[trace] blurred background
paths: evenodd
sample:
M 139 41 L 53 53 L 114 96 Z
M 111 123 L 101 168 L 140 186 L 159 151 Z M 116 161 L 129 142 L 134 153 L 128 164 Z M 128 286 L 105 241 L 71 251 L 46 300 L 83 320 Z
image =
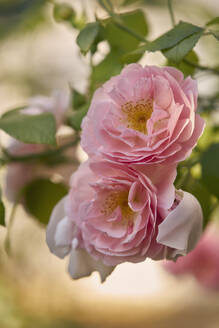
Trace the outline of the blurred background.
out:
M 205 289 L 191 276 L 175 277 L 166 272 L 160 263 L 156 263 L 149 260 L 138 264 L 125 263 L 117 267 L 103 285 L 95 272 L 91 277 L 72 282 L 66 271 L 66 261 L 58 259 L 49 252 L 45 240 L 45 229 L 25 213 L 21 206 L 16 213 L 16 218 L 11 232 L 12 254 L 9 258 L 4 250 L 3 245 L 7 230 L 0 226 L 0 328 L 33 328 L 122 327 L 151 328 L 180 327 L 219 328 L 219 293 Z M 78 31 L 68 24 L 55 22 L 53 11 L 53 1 L 33 0 L 0 0 L 0 113 L 26 103 L 29 97 L 39 94 L 49 95 L 54 89 L 64 89 L 69 85 L 81 92 L 86 92 L 90 71 L 89 56 L 83 57 L 75 41 Z M 144 11 L 148 25 L 148 38 L 152 40 L 171 27 L 166 0 L 146 0 L 144 1 L 126 1 L 126 10 L 137 7 Z M 217 0 L 185 0 L 173 2 L 176 19 L 184 20 L 200 26 L 219 14 L 219 4 Z M 219 48 L 213 37 L 203 37 L 196 48 L 202 65 L 218 66 Z M 207 98 L 218 93 L 219 80 L 217 75 L 199 71 L 196 76 L 201 98 Z M 95 1 L 89 0 L 66 0 L 79 14 L 84 12 L 90 21 L 95 20 L 94 11 L 99 10 Z M 139 63 L 162 65 L 167 62 L 160 52 L 146 54 Z M 206 115 L 209 126 L 218 126 L 219 118 L 218 108 Z M 99 63 L 108 50 L 103 42 L 95 55 L 94 62 Z M 79 146 L 76 152 L 79 160 L 84 160 L 85 156 Z M 208 144 L 209 132 L 203 136 L 200 144 Z M 7 217 L 9 215 L 12 205 L 5 200 Z M 1 132 L 0 137 L 3 144 L 7 143 L 7 136 Z M 218 129 L 215 129 L 214 142 L 219 141 Z M 5 171 L 1 168 L 0 179 L 4 180 Z M 218 219 L 218 209 L 213 214 L 214 218 Z M 115 1 L 115 5 L 119 5 L 123 1 Z

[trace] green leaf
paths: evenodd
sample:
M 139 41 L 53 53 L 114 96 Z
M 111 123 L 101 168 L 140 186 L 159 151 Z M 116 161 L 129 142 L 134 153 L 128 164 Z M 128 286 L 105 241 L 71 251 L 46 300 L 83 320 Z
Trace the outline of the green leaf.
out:
M 182 61 L 178 64 L 171 60 L 168 60 L 167 65 L 169 66 L 173 66 L 177 68 L 182 71 L 185 77 L 188 76 L 192 76 L 195 72 L 196 68 L 192 66 L 187 64 L 183 61 Z M 197 64 L 199 63 L 199 59 L 197 55 L 194 50 L 193 50 L 189 52 L 185 58 L 186 59 L 190 61 L 195 64 Z
M 166 58 L 177 63 L 178 63 L 191 51 L 198 41 L 201 36 L 203 32 L 201 31 L 202 32 L 197 32 L 186 38 L 173 47 L 169 49 L 165 50 L 162 51 Z
M 121 29 L 115 25 L 111 18 L 106 25 L 104 33 L 106 39 L 109 43 L 112 49 L 116 49 L 124 53 L 129 52 L 133 50 L 137 47 L 140 42 L 134 37 Z M 119 17 L 122 24 L 126 26 L 130 29 L 139 34 L 143 37 L 147 35 L 148 31 L 148 26 L 143 11 L 138 9 L 134 11 L 122 14 Z
M 27 107 L 23 106 L 19 106 L 21 107 L 18 107 L 3 113 L 1 117 L 1 118 L 5 118 L 15 114 L 19 114 L 20 111 L 25 109 Z
M 76 111 L 78 109 L 87 102 L 87 100 L 85 96 L 85 95 L 82 94 L 75 90 L 73 90 L 73 107 Z
M 172 29 L 162 35 L 158 38 L 151 42 L 148 42 L 144 45 L 134 50 L 129 53 L 124 55 L 123 59 L 127 62 L 131 62 L 136 55 L 143 55 L 147 51 L 153 52 L 157 51 L 161 51 L 168 50 L 167 56 L 165 53 L 166 58 L 168 56 L 170 60 L 174 59 L 174 60 L 186 55 L 192 48 L 192 44 L 195 44 L 200 37 L 199 33 L 201 34 L 203 31 L 203 29 L 199 27 L 189 23 L 181 22 Z M 179 48 L 172 48 L 178 45 L 179 43 Z M 184 43 L 180 44 L 184 39 L 185 41 Z M 188 37 L 195 35 L 190 39 Z M 185 46 L 185 50 L 183 49 Z
M 111 51 L 98 65 L 94 66 L 91 75 L 91 92 L 92 92 L 97 88 L 101 86 L 102 84 L 113 76 L 119 74 L 123 66 L 121 62 L 119 61 L 120 55 L 115 51 Z
M 205 185 L 211 193 L 213 193 L 219 200 L 219 168 L 219 143 L 214 143 L 216 144 L 211 144 L 207 149 L 207 150 L 203 152 L 201 159 L 202 175 L 202 180 Z
M 35 143 L 52 145 L 56 144 L 55 136 L 56 132 L 56 123 L 53 114 L 49 113 L 44 113 L 37 115 L 32 115 L 22 114 L 15 111 L 14 113 L 0 118 L 0 129 L 4 130 L 7 133 L 11 136 L 25 143 Z
M 100 26 L 99 22 L 94 22 L 86 25 L 86 27 L 81 30 L 78 36 L 76 41 L 82 53 L 85 54 L 88 52 L 94 43 L 96 38 L 97 38 L 99 30 L 100 30 Z
M 206 25 L 206 26 L 215 25 L 219 25 L 219 16 L 217 17 L 216 17 L 210 20 Z
M 67 194 L 67 188 L 64 184 L 51 182 L 50 180 L 44 179 L 36 179 L 24 188 L 24 198 L 25 206 L 29 213 L 39 222 L 43 224 L 47 224 L 49 220 L 52 211 L 57 202 Z
M 79 109 L 70 116 L 69 115 L 68 121 L 69 125 L 76 131 L 79 131 L 81 128 L 81 124 L 84 117 L 87 113 L 88 109 L 88 104 L 86 104 Z
M 53 14 L 54 18 L 57 22 L 66 21 L 70 21 L 70 22 L 75 18 L 76 14 L 72 7 L 67 3 L 55 3 L 54 6 Z
M 189 23 L 184 22 L 180 22 L 172 29 L 153 41 L 148 45 L 145 46 L 147 50 L 154 51 L 167 49 L 173 47 L 183 40 L 187 38 L 195 33 L 199 33 L 203 31 L 203 29 L 199 27 Z

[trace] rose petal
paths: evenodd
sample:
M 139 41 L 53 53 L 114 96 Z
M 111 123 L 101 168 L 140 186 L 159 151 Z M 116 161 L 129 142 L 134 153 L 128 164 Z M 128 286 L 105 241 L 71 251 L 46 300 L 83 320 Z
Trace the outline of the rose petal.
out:
M 159 226 L 158 231 L 157 242 L 169 247 L 173 248 L 177 250 L 174 254 L 174 256 L 179 255 L 185 255 L 195 247 L 202 234 L 202 225 L 203 217 L 201 208 L 199 203 L 195 197 L 191 194 L 187 192 L 183 192 L 183 197 L 178 206 L 173 210 L 171 212 Z M 173 254 L 169 256 L 172 257 Z
M 90 256 L 84 249 L 72 249 L 70 257 L 70 260 L 68 270 L 70 275 L 73 279 L 77 279 L 91 275 L 93 271 L 98 271 L 99 274 L 101 279 L 101 282 L 104 282 L 108 275 L 110 275 L 114 268 L 113 266 L 108 266 L 104 265 L 101 261 L 97 261 Z
M 51 215 L 49 223 L 47 227 L 46 234 L 46 241 L 51 252 L 57 256 L 61 258 L 63 258 L 70 252 L 71 246 L 72 245 L 65 246 L 67 245 L 61 246 L 63 245 L 57 245 L 55 236 L 57 231 L 57 227 L 60 222 L 65 216 L 65 212 L 64 208 L 66 197 L 64 197 L 64 198 L 60 200 L 54 208 Z

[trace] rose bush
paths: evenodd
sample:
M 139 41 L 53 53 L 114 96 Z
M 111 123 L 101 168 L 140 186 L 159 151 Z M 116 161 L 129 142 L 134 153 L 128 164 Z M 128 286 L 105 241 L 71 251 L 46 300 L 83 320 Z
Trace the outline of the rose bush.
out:
M 113 161 L 124 163 L 145 163 L 149 164 L 158 163 L 176 163 L 185 159 L 191 152 L 203 130 L 204 126 L 204 120 L 196 113 L 197 105 L 197 83 L 190 77 L 184 78 L 182 72 L 172 67 L 161 67 L 149 66 L 143 67 L 138 64 L 131 64 L 122 70 L 120 75 L 113 77 L 95 92 L 92 102 L 87 115 L 83 120 L 82 131 L 82 146 L 87 153 L 91 156 L 100 154 Z
M 155 260 L 167 258 L 174 259 L 180 255 L 184 255 L 193 249 L 200 237 L 202 229 L 202 213 L 199 203 L 191 194 L 181 191 L 175 191 L 173 184 L 175 176 L 175 168 L 154 166 L 154 174 L 150 174 L 150 179 L 146 174 L 126 165 L 115 164 L 100 160 L 85 162 L 71 178 L 71 187 L 68 196 L 55 207 L 47 229 L 47 242 L 51 252 L 62 258 L 70 253 L 69 271 L 73 279 L 88 275 L 95 270 L 99 271 L 103 280 L 112 270 L 114 266 L 125 261 L 136 262 L 142 261 L 149 257 Z

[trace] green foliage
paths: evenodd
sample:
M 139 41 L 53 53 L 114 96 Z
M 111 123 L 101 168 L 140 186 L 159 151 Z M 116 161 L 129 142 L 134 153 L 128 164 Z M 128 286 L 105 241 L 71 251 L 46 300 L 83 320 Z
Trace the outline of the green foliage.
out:
M 182 189 L 191 193 L 197 198 L 202 208 L 204 220 L 204 226 L 206 226 L 210 219 L 211 214 L 213 205 L 212 196 L 208 189 L 205 186 L 200 179 L 196 179 L 191 176 L 190 176 L 185 186 L 182 186 Z
M 202 180 L 205 185 L 211 193 L 213 193 L 219 200 L 219 168 L 219 143 L 214 143 L 209 146 L 202 154 L 201 160 L 202 174 Z
M 134 50 L 139 45 L 140 41 L 136 39 L 133 35 L 131 35 L 116 25 L 113 19 L 109 19 L 105 27 L 104 31 L 104 35 L 105 39 L 110 43 L 111 48 L 121 52 L 121 54 Z M 138 9 L 134 11 L 126 13 L 120 15 L 119 18 L 122 24 L 143 37 L 147 36 L 148 30 L 148 26 L 143 11 Z
M 175 61 L 169 60 L 168 59 L 167 65 L 169 66 L 173 66 L 177 68 L 182 71 L 185 77 L 188 76 L 192 76 L 195 72 L 195 67 L 192 66 L 187 64 L 186 62 L 182 61 L 181 62 L 177 64 Z M 197 64 L 199 63 L 199 59 L 195 51 L 193 50 L 192 49 L 185 57 L 185 59 L 190 61 L 195 64 Z
M 47 224 L 49 220 L 52 211 L 57 202 L 67 194 L 67 188 L 64 184 L 60 183 L 55 183 L 49 180 L 45 179 L 36 179 L 24 188 L 24 198 L 25 206 L 29 213 L 39 222 L 43 224 Z
M 143 55 L 146 51 L 153 52 L 157 51 L 161 51 L 168 60 L 175 63 L 179 63 L 193 48 L 201 36 L 204 30 L 201 28 L 192 24 L 184 22 L 179 22 L 176 26 L 153 41 L 151 42 L 146 42 L 146 44 L 125 55 L 123 59 L 127 62 L 131 62 L 134 58 L 135 60 L 136 55 Z
M 76 41 L 82 53 L 85 54 L 90 50 L 93 44 L 94 44 L 99 32 L 100 28 L 100 23 L 98 22 L 94 22 L 86 25 L 85 28 L 82 29 L 79 34 Z
M 5 209 L 4 205 L 2 201 L 0 201 L 0 225 L 5 226 Z
M 84 97 L 86 96 L 80 93 L 76 90 L 73 90 L 73 109 L 75 110 L 80 109 L 81 106 L 84 105 L 87 101 L 86 97 Z
M 66 21 L 70 21 L 74 20 L 76 14 L 72 7 L 67 3 L 56 3 L 54 6 L 53 16 L 57 22 Z
M 216 17 L 210 20 L 206 25 L 207 26 L 215 25 L 219 25 L 219 16 L 217 17 Z
M 189 23 L 180 21 L 174 28 L 173 28 L 145 46 L 145 50 L 153 51 L 164 50 L 171 48 L 175 46 L 185 39 L 197 33 L 199 33 L 203 31 L 203 29 L 199 27 Z
M 91 75 L 91 92 L 93 92 L 96 88 L 100 87 L 103 83 L 113 76 L 119 74 L 123 66 L 121 62 L 119 60 L 119 54 L 115 51 L 111 51 L 98 65 L 94 66 Z
M 44 16 L 43 11 L 45 4 L 46 6 L 46 1 L 42 0 L 15 0 L 11 1 L 5 0 L 0 0 L 0 38 L 5 38 L 8 34 L 13 32 L 16 33 L 32 30 L 36 25 L 42 23 L 44 20 Z
M 174 62 L 179 63 L 193 48 L 196 44 L 200 38 L 203 32 L 201 31 L 202 32 L 195 33 L 188 37 L 183 40 L 173 47 L 169 49 L 165 50 L 163 50 L 163 54 L 164 54 L 166 58 Z
M 69 116 L 68 121 L 69 125 L 76 131 L 80 131 L 81 127 L 81 124 L 84 117 L 87 113 L 88 109 L 88 104 L 86 104 L 82 106 L 78 110 Z
M 56 132 L 56 124 L 54 116 L 50 113 L 44 113 L 37 115 L 29 115 L 20 113 L 19 110 L 13 112 L 9 112 L 10 114 L 2 116 L 0 119 L 0 129 L 4 130 L 7 133 L 11 136 L 25 143 L 35 143 L 52 145 L 56 144 L 55 136 Z

